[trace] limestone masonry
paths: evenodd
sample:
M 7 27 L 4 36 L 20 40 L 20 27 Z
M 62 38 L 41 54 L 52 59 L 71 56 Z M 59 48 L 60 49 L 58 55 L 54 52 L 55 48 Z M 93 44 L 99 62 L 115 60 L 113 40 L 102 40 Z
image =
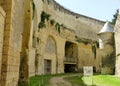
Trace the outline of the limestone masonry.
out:
M 97 73 L 110 74 L 114 74 L 120 76 L 120 62 L 119 55 L 120 51 L 119 46 L 119 25 L 120 27 L 119 20 L 119 15 L 118 18 L 117 23 L 115 27 L 115 43 L 114 40 L 114 31 L 110 32 L 100 32 L 104 25 L 106 21 L 102 21 L 82 15 L 72 12 L 63 7 L 53 0 L 0 0 L 0 86 L 20 86 L 24 83 L 29 83 L 29 78 L 32 76 L 44 74 L 54 74 L 63 73 L 76 72 L 83 73 L 83 66 L 93 66 L 93 70 Z M 112 26 L 108 22 L 107 27 L 111 27 L 114 30 Z M 115 48 L 116 50 L 116 56 L 115 53 Z M 114 47 L 116 43 L 116 48 Z

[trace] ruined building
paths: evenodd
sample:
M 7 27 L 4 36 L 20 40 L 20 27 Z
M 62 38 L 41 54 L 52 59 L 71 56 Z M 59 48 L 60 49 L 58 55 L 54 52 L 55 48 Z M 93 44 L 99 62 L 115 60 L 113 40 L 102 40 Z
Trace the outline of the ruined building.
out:
M 83 66 L 93 66 L 95 72 L 112 74 L 114 71 L 114 42 L 113 31 L 108 29 L 113 29 L 110 24 L 104 22 L 99 20 L 82 15 L 72 12 L 66 9 L 57 3 L 53 0 L 0 0 L 0 86 L 15 86 L 25 80 L 29 81 L 29 77 L 37 75 L 46 74 L 66 73 L 69 72 L 83 72 Z

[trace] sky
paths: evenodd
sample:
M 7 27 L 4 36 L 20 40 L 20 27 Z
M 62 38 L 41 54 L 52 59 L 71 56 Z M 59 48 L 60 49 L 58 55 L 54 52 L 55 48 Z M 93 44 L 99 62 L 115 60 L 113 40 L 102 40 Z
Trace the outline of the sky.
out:
M 113 17 L 113 16 L 116 12 L 116 10 L 120 8 L 120 0 L 54 0 L 66 8 L 74 12 L 87 16 L 97 19 L 104 21 L 112 21 Z

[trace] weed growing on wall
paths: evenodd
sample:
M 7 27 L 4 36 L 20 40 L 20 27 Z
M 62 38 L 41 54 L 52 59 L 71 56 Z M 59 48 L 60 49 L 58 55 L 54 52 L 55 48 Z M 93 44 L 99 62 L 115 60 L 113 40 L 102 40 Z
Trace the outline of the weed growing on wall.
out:
M 41 16 L 41 20 L 38 26 L 38 28 L 43 28 L 44 27 L 45 28 L 46 27 L 45 22 L 46 19 L 48 22 L 50 15 L 46 13 L 43 11 L 42 10 Z
M 46 28 L 46 20 L 48 23 L 49 21 L 51 25 L 54 26 L 55 26 L 56 32 L 57 30 L 60 34 L 61 30 L 59 29 L 63 28 L 67 28 L 62 24 L 60 24 L 53 19 L 50 19 L 50 14 L 46 13 L 47 12 L 42 11 L 41 16 L 41 20 L 38 25 L 38 27 L 39 29 Z

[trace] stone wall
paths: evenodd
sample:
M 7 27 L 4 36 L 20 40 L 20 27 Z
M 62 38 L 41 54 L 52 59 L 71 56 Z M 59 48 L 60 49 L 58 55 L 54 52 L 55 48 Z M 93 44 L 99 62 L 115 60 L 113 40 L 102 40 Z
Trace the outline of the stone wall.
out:
M 61 24 L 62 24 L 66 27 L 75 31 L 76 36 L 80 37 L 81 38 L 86 38 L 96 40 L 98 40 L 97 35 L 97 34 L 101 29 L 103 26 L 105 22 L 104 21 L 96 20 L 96 19 L 81 15 L 70 11 L 66 9 L 54 1 L 54 0 L 46 0 L 46 2 L 44 2 L 43 10 L 52 16 L 50 18 L 55 20 L 55 21 L 60 23 Z M 48 3 L 47 1 L 48 1 L 50 2 Z
M 32 47 L 29 51 L 29 55 L 28 53 L 29 57 L 28 63 L 29 67 L 29 76 L 35 76 L 35 49 L 33 48 Z
M 29 76 L 34 76 L 35 74 L 38 75 L 38 68 L 34 67 L 36 66 L 35 61 L 36 63 L 36 57 L 38 60 L 39 54 L 39 49 L 40 47 L 38 42 L 37 44 L 37 40 L 39 40 L 38 37 L 39 39 L 38 34 L 38 27 L 41 11 L 42 13 L 42 3 L 43 5 L 42 0 L 33 0 L 33 2 L 31 4 L 32 7 L 34 2 L 35 6 L 34 14 L 32 14 L 31 17 L 32 17 L 31 22 L 31 28 L 28 29 L 30 29 L 30 33 L 29 36 L 31 36 L 27 38 L 29 38 L 29 45 L 28 43 L 29 50 L 29 54 L 28 59 L 29 57 L 28 61 L 29 71 Z M 33 9 L 30 10 L 33 12 Z M 33 16 L 34 15 L 34 18 Z
M 19 70 L 20 58 L 21 44 L 22 42 L 21 37 L 22 37 L 21 35 L 24 22 L 23 19 L 23 0 L 5 0 L 2 4 L 2 6 L 4 9 L 6 13 L 6 17 L 5 28 L 4 39 L 3 52 L 2 67 L 1 86 L 13 86 L 17 84 L 19 76 Z
M 63 64 L 64 65 L 63 61 L 64 57 L 64 52 L 65 40 L 61 37 L 60 36 L 58 32 L 56 32 L 55 27 L 47 25 L 47 27 L 43 29 L 38 33 L 40 42 L 39 43 L 39 51 L 38 51 L 40 56 L 39 57 L 38 70 L 38 74 L 40 74 L 44 73 L 44 60 L 47 59 L 52 61 L 51 69 L 51 73 L 54 74 L 58 73 L 62 73 L 64 72 L 64 68 Z M 51 39 L 51 36 L 54 41 L 54 44 L 53 42 L 55 49 L 55 51 L 51 53 L 50 52 L 46 52 L 46 48 L 49 48 L 45 46 L 47 45 L 46 44 L 48 43 L 49 36 Z M 44 35 L 45 34 L 47 35 Z
M 120 10 L 119 12 L 116 23 L 115 28 L 115 40 L 116 54 L 116 63 L 115 67 L 116 71 L 115 69 L 115 74 L 120 77 Z
M 31 76 L 43 74 L 45 65 L 44 64 L 44 60 L 51 60 L 51 73 L 53 74 L 60 73 L 64 73 L 64 66 L 65 50 L 65 46 L 66 42 L 69 42 L 75 44 L 76 48 L 76 52 L 73 54 L 77 54 L 79 55 L 75 55 L 78 59 L 78 70 L 80 70 L 85 66 L 92 66 L 96 67 L 96 71 L 101 71 L 101 59 L 102 55 L 101 50 L 100 51 L 97 47 L 97 50 L 96 59 L 92 50 L 91 44 L 84 45 L 86 44 L 77 41 L 77 38 L 81 39 L 82 38 L 87 39 L 85 40 L 89 39 L 93 41 L 97 41 L 98 39 L 97 34 L 103 26 L 104 22 L 99 20 L 94 19 L 89 17 L 77 14 L 70 11 L 61 6 L 54 1 L 52 0 L 33 0 L 33 2 L 30 0 L 0 0 L 0 4 L 4 10 L 4 11 L 0 8 L 0 62 L 1 70 L 0 68 L 1 74 L 1 83 L 0 81 L 1 86 L 16 86 L 19 78 L 20 81 L 20 77 L 23 74 L 25 80 L 28 81 L 29 77 Z M 40 22 L 41 18 L 41 14 L 43 11 L 50 15 L 50 19 L 46 21 L 45 22 L 46 27 L 42 28 L 39 28 L 38 26 Z M 51 20 L 54 20 L 57 25 L 52 25 L 50 21 Z M 23 58 L 25 60 L 24 65 L 20 64 L 20 63 Z M 32 9 L 33 3 L 35 4 L 35 9 Z M 4 39 L 2 43 L 2 39 L 3 35 L 2 34 L 4 34 Z M 6 14 L 6 18 L 4 18 L 5 16 L 5 12 Z M 19 69 L 21 68 L 25 70 L 23 70 Z M 2 51 L 2 47 L 3 49 L 3 54 Z M 52 47 L 52 51 L 50 51 L 51 49 Z M 3 42 L 3 47 L 2 45 Z M 3 55 L 2 57 L 1 54 Z
M 88 44 L 86 45 L 82 43 L 81 43 L 79 44 L 78 45 L 78 67 L 80 72 L 83 72 L 83 67 L 86 66 L 92 66 L 96 69 L 95 72 L 101 72 L 101 55 L 102 57 L 101 49 L 100 51 L 98 47 L 96 50 L 96 57 L 94 57 L 94 54 L 92 50 L 91 44 Z
M 2 58 L 3 44 L 4 31 L 5 23 L 5 18 L 6 14 L 2 7 L 0 5 L 0 78 L 1 76 L 1 70 Z
M 83 69 L 81 68 L 86 65 L 91 65 L 97 68 L 96 69 L 99 73 L 101 70 L 101 61 L 100 56 L 101 58 L 101 53 L 99 49 L 97 49 L 97 55 L 95 60 L 94 55 L 91 48 L 91 45 L 88 45 L 80 44 L 76 41 L 76 37 L 81 38 L 89 39 L 98 41 L 98 38 L 97 33 L 100 31 L 104 23 L 103 21 L 98 20 L 88 17 L 74 13 L 64 8 L 52 0 L 47 0 L 41 3 L 43 5 L 39 6 L 38 5 L 39 2 L 37 0 L 34 0 L 34 1 L 36 8 L 37 14 L 35 18 L 37 18 L 36 24 L 39 25 L 41 18 L 41 14 L 43 11 L 48 14 L 50 15 L 50 20 L 54 19 L 53 20 L 57 23 L 57 22 L 61 25 L 62 25 L 60 33 L 57 31 L 55 25 L 51 25 L 49 21 L 49 20 L 45 22 L 46 26 L 45 28 L 38 28 L 39 31 L 36 30 L 35 32 L 36 34 L 36 39 L 38 39 L 38 43 L 35 43 L 37 47 L 36 47 L 38 55 L 39 60 L 38 63 L 38 70 L 37 74 L 42 74 L 43 72 L 44 67 L 43 62 L 44 64 L 44 59 L 51 59 L 54 65 L 54 68 L 52 65 L 52 73 L 63 73 L 64 71 L 64 65 L 65 49 L 65 45 L 66 41 L 68 41 L 72 43 L 75 43 L 78 47 L 78 58 L 79 60 L 78 65 L 79 69 Z M 55 39 L 56 47 L 57 45 L 56 55 L 54 54 L 50 54 L 45 52 L 47 40 L 49 36 L 53 36 L 51 37 Z M 81 60 L 82 62 L 84 59 L 84 64 L 81 64 Z M 90 60 L 89 61 L 88 63 L 86 60 L 86 58 Z M 85 51 L 84 53 L 80 53 L 83 51 Z M 86 56 L 90 56 L 90 58 L 88 57 Z M 55 61 L 56 58 L 56 63 Z M 87 57 L 85 58 L 83 57 Z

